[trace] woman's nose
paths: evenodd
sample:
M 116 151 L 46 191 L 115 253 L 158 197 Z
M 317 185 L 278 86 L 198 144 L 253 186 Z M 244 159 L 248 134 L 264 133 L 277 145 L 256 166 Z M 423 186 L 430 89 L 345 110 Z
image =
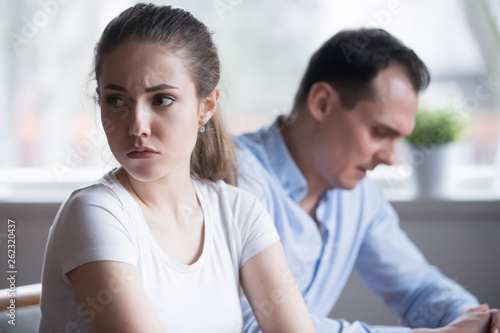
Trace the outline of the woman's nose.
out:
M 147 137 L 151 134 L 151 130 L 149 113 L 143 105 L 136 104 L 134 109 L 131 115 L 131 119 L 129 127 L 129 135 L 133 136 L 142 137 Z

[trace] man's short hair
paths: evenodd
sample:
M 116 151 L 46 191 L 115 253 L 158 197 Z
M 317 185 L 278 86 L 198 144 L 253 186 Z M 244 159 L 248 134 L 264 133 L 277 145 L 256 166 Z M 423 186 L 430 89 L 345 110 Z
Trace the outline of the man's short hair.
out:
M 294 109 L 306 104 L 310 90 L 313 84 L 321 81 L 329 83 L 339 93 L 342 105 L 347 108 L 353 108 L 359 100 L 373 100 L 375 93 L 372 82 L 379 72 L 392 65 L 400 65 L 406 72 L 415 92 L 419 92 L 428 86 L 430 79 L 429 71 L 421 59 L 410 49 L 404 45 L 401 41 L 382 29 L 359 29 L 357 30 L 345 30 L 338 33 L 325 42 L 312 56 L 301 82 L 295 98 Z

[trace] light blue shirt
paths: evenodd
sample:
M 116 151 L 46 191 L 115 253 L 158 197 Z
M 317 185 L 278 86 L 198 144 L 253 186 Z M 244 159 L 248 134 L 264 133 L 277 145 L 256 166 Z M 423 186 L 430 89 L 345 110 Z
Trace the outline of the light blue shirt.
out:
M 403 319 L 403 324 L 412 327 L 427 327 L 432 328 L 444 326 L 469 309 L 478 305 L 476 298 L 427 262 L 423 255 L 400 228 L 398 216 L 374 182 L 365 177 L 353 190 L 332 189 L 325 192 L 316 211 L 317 220 L 321 223 L 319 229 L 314 220 L 298 205 L 307 192 L 307 183 L 291 156 L 281 136 L 277 120 L 254 133 L 245 134 L 235 138 L 237 145 L 237 156 L 240 168 L 239 187 L 251 192 L 263 202 L 273 218 L 284 248 L 288 263 L 309 310 L 317 332 L 340 332 L 344 333 L 365 332 L 409 332 L 410 328 L 373 327 L 361 322 L 348 323 L 344 320 L 335 320 L 327 318 L 343 289 L 353 268 L 365 283 L 382 298 L 385 303 Z M 243 297 L 242 304 L 245 320 L 245 332 L 258 332 L 259 328 L 247 300 Z M 273 315 L 268 303 L 255 310 L 261 315 Z

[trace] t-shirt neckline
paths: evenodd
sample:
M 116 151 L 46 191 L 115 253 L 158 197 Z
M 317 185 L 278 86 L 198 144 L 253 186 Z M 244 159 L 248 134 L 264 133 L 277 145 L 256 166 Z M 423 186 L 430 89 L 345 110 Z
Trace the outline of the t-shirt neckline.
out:
M 145 234 L 152 249 L 170 268 L 182 273 L 187 273 L 195 271 L 201 268 L 204 262 L 209 255 L 212 236 L 211 229 L 211 222 L 208 205 L 207 205 L 198 180 L 194 178 L 190 178 L 195 190 L 196 194 L 202 208 L 204 223 L 204 242 L 202 252 L 197 261 L 189 265 L 183 264 L 171 258 L 161 249 L 153 235 L 137 202 L 122 185 L 115 175 L 116 168 L 106 174 L 110 183 L 121 195 L 128 203 L 136 212 L 132 216 L 139 216 L 140 228 L 145 228 L 144 234 Z

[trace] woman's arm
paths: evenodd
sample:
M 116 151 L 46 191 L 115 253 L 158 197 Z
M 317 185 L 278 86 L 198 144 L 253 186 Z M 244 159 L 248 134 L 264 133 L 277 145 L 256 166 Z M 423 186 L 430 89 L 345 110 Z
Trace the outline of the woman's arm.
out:
M 102 333 L 144 332 L 159 333 L 165 333 L 161 322 L 155 310 L 146 295 L 139 273 L 136 268 L 129 264 L 112 261 L 96 261 L 81 265 L 69 272 L 68 276 L 72 283 L 78 298 L 82 303 L 77 310 L 81 313 L 97 332 Z
M 277 242 L 250 259 L 241 267 L 240 274 L 240 281 L 258 322 L 262 332 L 296 332 L 301 333 L 314 332 L 314 328 L 304 301 L 287 264 L 281 242 Z

